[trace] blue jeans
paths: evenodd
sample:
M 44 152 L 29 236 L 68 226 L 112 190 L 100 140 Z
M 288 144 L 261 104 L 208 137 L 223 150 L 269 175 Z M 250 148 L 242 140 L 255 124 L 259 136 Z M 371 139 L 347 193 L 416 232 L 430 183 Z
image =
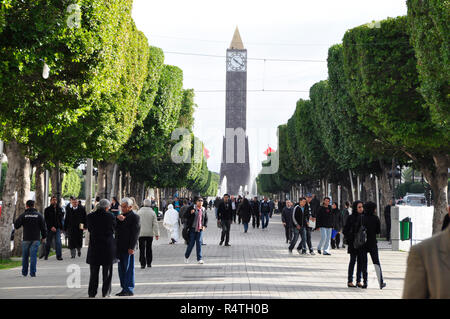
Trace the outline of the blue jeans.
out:
M 61 236 L 60 229 L 57 229 L 56 232 L 51 231 L 48 231 L 48 235 L 46 239 L 46 249 L 45 256 L 48 257 L 50 250 L 53 238 L 54 236 L 55 240 L 55 245 L 56 255 L 58 258 L 62 256 L 62 251 Z
M 261 215 L 261 219 L 262 229 L 267 228 L 269 221 L 269 213 L 262 213 Z
M 327 252 L 328 252 L 329 244 L 330 244 L 332 228 L 328 228 L 320 227 L 321 239 L 317 248 L 319 250 L 321 250 L 323 246 L 323 250 Z
M 292 237 L 291 242 L 289 248 L 288 247 L 289 251 L 292 251 L 294 248 L 298 240 L 300 234 L 300 230 L 295 227 L 293 229 L 293 239 Z M 301 242 L 300 242 L 297 248 L 297 250 L 300 250 L 301 244 Z
M 202 258 L 202 254 L 201 250 L 202 246 L 202 237 L 203 231 L 197 232 L 196 233 L 195 228 L 191 228 L 190 232 L 189 233 L 189 243 L 186 250 L 185 254 L 185 258 L 188 259 L 191 253 L 194 246 L 195 244 L 196 246 L 197 261 L 201 260 Z
M 244 231 L 247 232 L 248 230 L 248 228 L 249 224 L 247 223 L 243 223 L 244 227 Z
M 39 240 L 35 241 L 23 241 L 22 244 L 22 273 L 23 277 L 28 275 L 28 269 L 30 263 L 30 276 L 35 276 L 36 272 L 37 257 L 38 249 L 40 245 L 40 241 Z
M 123 292 L 129 292 L 133 293 L 135 285 L 134 270 L 134 255 L 135 254 L 131 255 L 127 253 L 125 254 L 119 255 L 118 272 L 120 280 L 120 284 Z
M 215 216 L 217 220 L 218 218 L 218 207 L 215 207 Z

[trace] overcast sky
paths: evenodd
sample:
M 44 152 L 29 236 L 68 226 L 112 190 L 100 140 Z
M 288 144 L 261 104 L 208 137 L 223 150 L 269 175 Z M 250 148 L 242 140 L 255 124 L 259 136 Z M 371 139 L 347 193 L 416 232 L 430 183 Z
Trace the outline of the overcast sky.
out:
M 235 29 L 238 25 L 249 58 L 296 60 L 316 60 L 324 62 L 300 62 L 248 60 L 248 90 L 289 90 L 306 92 L 265 92 L 259 91 L 247 93 L 247 134 L 249 138 L 250 164 L 254 176 L 261 167 L 260 162 L 266 158 L 263 153 L 268 145 L 277 150 L 276 128 L 287 121 L 293 114 L 298 98 L 308 99 L 309 88 L 318 81 L 327 79 L 326 61 L 328 48 L 333 44 L 340 43 L 346 30 L 369 22 L 407 14 L 406 0 L 346 0 L 342 1 L 330 0 L 226 0 L 134 0 L 133 15 L 138 29 L 144 32 L 151 45 L 159 47 L 165 52 L 165 63 L 181 67 L 184 75 L 184 88 L 192 88 L 196 91 L 195 100 L 196 105 L 194 133 L 203 141 L 211 156 L 208 161 L 209 170 L 219 172 L 222 152 L 222 137 L 225 131 L 225 57 L 211 57 L 168 53 L 174 52 L 225 56 Z M 218 90 L 218 92 L 201 92 L 205 91 Z

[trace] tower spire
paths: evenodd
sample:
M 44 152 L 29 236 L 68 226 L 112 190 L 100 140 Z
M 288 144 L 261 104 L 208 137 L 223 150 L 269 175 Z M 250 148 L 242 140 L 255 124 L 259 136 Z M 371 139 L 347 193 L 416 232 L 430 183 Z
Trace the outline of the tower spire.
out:
M 238 27 L 236 25 L 236 28 L 231 42 L 230 47 L 229 49 L 233 49 L 242 50 L 244 49 L 244 47 L 239 31 Z

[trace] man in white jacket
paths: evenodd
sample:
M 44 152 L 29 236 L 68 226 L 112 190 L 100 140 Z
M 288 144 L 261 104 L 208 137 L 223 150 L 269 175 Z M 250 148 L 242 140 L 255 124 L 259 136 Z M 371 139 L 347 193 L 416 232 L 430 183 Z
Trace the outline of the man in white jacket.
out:
M 139 242 L 140 259 L 141 268 L 145 269 L 146 266 L 151 268 L 152 258 L 152 247 L 153 237 L 156 237 L 156 240 L 158 240 L 160 235 L 158 223 L 156 214 L 151 207 L 151 200 L 145 198 L 144 202 L 144 206 L 136 213 L 140 217 L 141 229 L 140 227 Z
M 171 203 L 169 206 L 168 204 L 168 210 L 165 212 L 164 217 L 163 225 L 167 230 L 171 239 L 171 243 L 170 241 L 169 244 L 174 244 L 178 241 L 179 235 L 178 236 L 179 230 L 179 214 L 177 210 L 176 211 Z

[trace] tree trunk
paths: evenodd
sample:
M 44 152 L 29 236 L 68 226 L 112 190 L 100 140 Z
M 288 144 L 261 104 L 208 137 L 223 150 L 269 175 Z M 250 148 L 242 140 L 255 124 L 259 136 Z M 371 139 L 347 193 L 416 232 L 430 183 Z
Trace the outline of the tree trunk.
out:
M 370 176 L 370 174 L 366 174 L 363 182 L 364 192 L 364 201 L 370 201 L 375 202 L 374 194 L 375 195 L 374 189 L 372 184 L 372 180 Z
M 45 203 L 44 193 L 45 183 L 45 170 L 41 162 L 37 162 L 36 164 L 35 179 L 35 183 L 36 187 L 35 192 L 35 202 L 36 200 L 35 206 L 37 210 L 43 214 Z
M 106 195 L 106 190 L 107 186 L 106 182 L 107 168 L 107 164 L 109 164 L 105 161 L 102 161 L 98 163 L 98 188 L 97 195 L 101 198 L 107 198 Z
M 25 211 L 26 207 L 26 203 L 30 198 L 30 194 L 31 178 L 30 179 L 31 168 L 30 161 L 27 157 L 21 156 L 18 159 L 20 169 L 17 174 L 15 178 L 17 179 L 16 189 L 17 193 L 17 201 L 15 209 L 15 215 L 14 219 L 16 219 Z M 21 229 L 16 230 L 14 238 L 14 243 L 13 256 L 22 256 L 22 239 L 23 227 L 19 228 Z
M 421 169 L 427 181 L 430 185 L 432 189 L 433 193 L 434 206 L 433 223 L 433 228 L 432 233 L 434 234 L 441 231 L 443 220 L 447 213 L 448 203 L 447 193 L 448 195 L 448 169 L 450 165 L 450 155 L 442 155 L 434 155 L 433 157 L 435 169 L 433 171 L 427 168 Z
M 338 204 L 339 203 L 338 194 L 338 185 L 334 183 L 332 183 L 330 189 L 331 187 L 331 193 L 332 201 Z M 338 207 L 339 209 L 339 206 Z
M 2 213 L 0 217 L 0 259 L 7 259 L 11 257 L 11 244 L 10 240 L 15 211 L 16 204 L 15 197 L 16 184 L 18 183 L 17 177 L 24 168 L 20 166 L 21 162 L 20 157 L 22 157 L 21 146 L 14 140 L 8 143 L 5 143 L 4 148 L 4 153 L 6 154 L 8 161 L 8 169 L 5 177 L 5 181 L 3 189 L 2 206 Z
M 386 224 L 384 216 L 384 208 L 388 205 L 390 198 L 391 200 L 393 195 L 392 190 L 391 184 L 389 180 L 388 174 L 391 169 L 390 165 L 387 165 L 380 161 L 381 172 L 379 176 L 379 186 L 381 195 L 380 200 L 380 209 L 381 233 L 386 235 Z

